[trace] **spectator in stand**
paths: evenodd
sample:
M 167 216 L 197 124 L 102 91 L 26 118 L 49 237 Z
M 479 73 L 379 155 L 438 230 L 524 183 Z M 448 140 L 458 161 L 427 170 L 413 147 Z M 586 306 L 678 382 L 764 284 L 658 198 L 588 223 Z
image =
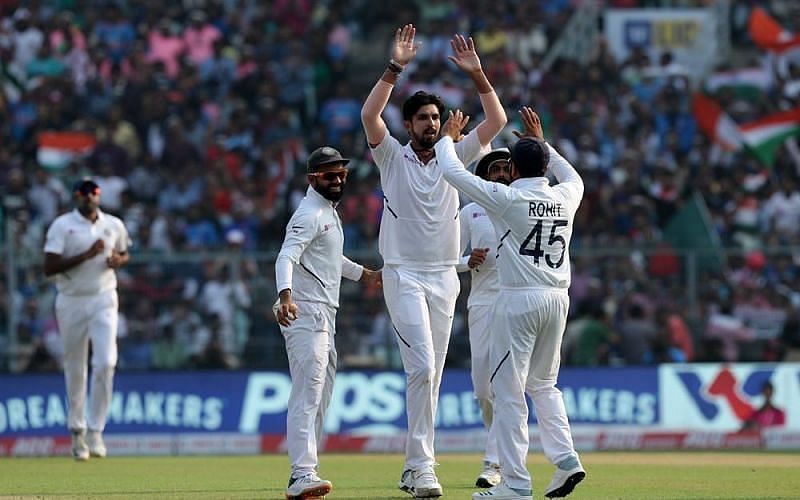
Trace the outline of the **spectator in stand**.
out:
M 212 57 L 214 53 L 214 43 L 222 38 L 222 34 L 217 27 L 209 23 L 206 13 L 201 10 L 194 10 L 189 15 L 190 25 L 184 30 L 183 37 L 184 42 L 187 49 L 189 62 L 198 67 Z
M 148 61 L 151 63 L 159 62 L 163 63 L 166 74 L 171 80 L 175 80 L 178 76 L 181 60 L 187 48 L 184 39 L 180 37 L 177 32 L 177 28 L 169 18 L 162 18 L 158 23 L 155 28 L 150 31 L 148 35 Z
M 765 381 L 762 387 L 761 393 L 764 400 L 761 406 L 752 412 L 743 425 L 742 430 L 763 430 L 771 427 L 784 426 L 786 422 L 786 415 L 784 410 L 776 407 L 772 401 L 774 390 L 773 384 L 769 381 Z

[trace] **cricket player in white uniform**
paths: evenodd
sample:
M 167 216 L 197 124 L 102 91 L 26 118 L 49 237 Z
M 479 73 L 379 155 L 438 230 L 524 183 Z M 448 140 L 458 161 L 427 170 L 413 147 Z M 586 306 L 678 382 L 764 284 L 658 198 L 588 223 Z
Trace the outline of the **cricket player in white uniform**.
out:
M 343 256 L 343 227 L 335 208 L 342 195 L 348 171 L 345 167 L 349 161 L 334 148 L 325 146 L 313 151 L 307 162 L 309 189 L 287 225 L 285 238 L 275 264 L 279 298 L 273 308 L 285 340 L 292 383 L 287 416 L 287 446 L 292 470 L 285 498 L 298 500 L 323 497 L 333 489 L 331 483 L 318 476 L 318 446 L 321 438 L 324 416 L 332 394 L 337 358 L 335 343 L 335 317 L 339 302 L 341 277 L 356 281 L 379 283 L 380 273 L 366 269 Z
M 474 390 L 488 434 L 482 470 L 476 481 L 476 486 L 486 488 L 494 486 L 500 482 L 501 478 L 494 427 L 490 385 L 491 368 L 489 356 L 489 347 L 492 343 L 490 314 L 492 305 L 496 302 L 499 292 L 499 281 L 494 251 L 497 247 L 497 237 L 485 209 L 476 203 L 472 202 L 462 207 L 459 218 L 460 224 L 461 255 L 470 247 L 470 254 L 461 257 L 461 262 L 457 268 L 458 272 L 471 271 L 471 284 L 467 307 L 471 358 L 471 375 Z M 510 152 L 507 148 L 493 150 L 478 161 L 474 175 L 491 182 L 497 182 L 507 185 L 511 183 L 509 165 Z
M 58 293 L 55 304 L 56 319 L 64 347 L 63 365 L 68 399 L 68 426 L 72 434 L 72 453 L 75 460 L 86 461 L 90 456 L 105 457 L 107 452 L 102 438 L 112 397 L 113 377 L 118 357 L 117 348 L 118 303 L 116 270 L 128 262 L 129 235 L 121 219 L 99 210 L 100 188 L 91 180 L 83 180 L 75 184 L 73 191 L 77 208 L 56 218 L 47 230 L 44 251 L 44 274 L 49 277 L 54 276 Z M 89 342 L 92 346 L 92 375 L 88 420 L 85 407 L 87 388 L 87 362 Z
M 542 445 L 546 457 L 558 467 L 551 482 L 545 490 L 546 497 L 564 497 L 586 476 L 574 447 L 562 395 L 555 386 L 560 364 L 560 349 L 569 307 L 570 264 L 568 251 L 574 217 L 583 195 L 584 185 L 578 172 L 544 140 L 538 116 L 528 107 L 521 110 L 526 133 L 511 149 L 511 186 L 483 180 L 465 170 L 452 147 L 469 119 L 457 110 L 443 127 L 443 136 L 435 147 L 445 179 L 486 210 L 498 237 L 497 262 L 501 290 L 492 313 L 493 338 L 490 353 L 493 368 L 491 379 L 498 450 L 503 482 L 486 491 L 474 493 L 473 499 L 531 500 L 532 496 L 531 477 L 525 465 L 529 444 L 525 392 L 532 398 L 541 432 Z M 559 183 L 551 187 L 544 173 L 549 169 Z
M 379 250 L 384 260 L 383 279 L 385 301 L 395 330 L 407 379 L 406 396 L 408 428 L 404 469 L 397 487 L 417 498 L 440 497 L 442 489 L 434 472 L 434 422 L 442 373 L 450 335 L 456 300 L 460 287 L 455 267 L 459 262 L 459 200 L 457 191 L 443 180 L 433 148 L 439 135 L 444 104 L 439 97 L 419 91 L 404 102 L 403 120 L 411 142 L 403 145 L 390 135 L 381 116 L 399 76 L 418 50 L 414 42 L 415 29 L 411 24 L 397 30 L 388 66 L 364 103 L 361 118 L 373 158 L 379 169 L 385 201 L 379 236 Z M 453 55 L 448 58 L 470 76 L 477 88 L 486 119 L 456 147 L 456 156 L 466 163 L 472 163 L 508 121 L 501 104 L 483 71 L 472 40 L 456 34 L 451 41 Z

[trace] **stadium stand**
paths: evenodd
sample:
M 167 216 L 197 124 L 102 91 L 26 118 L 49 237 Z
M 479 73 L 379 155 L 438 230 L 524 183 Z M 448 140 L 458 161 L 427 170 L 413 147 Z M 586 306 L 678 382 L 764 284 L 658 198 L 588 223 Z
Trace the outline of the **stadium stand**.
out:
M 429 0 L 405 3 L 391 11 L 370 0 L 185 0 L 181 2 L 74 0 L 0 1 L 0 187 L 3 263 L 0 273 L 0 369 L 13 372 L 57 370 L 59 354 L 51 285 L 44 280 L 40 262 L 44 231 L 55 215 L 69 207 L 71 181 L 91 174 L 102 188 L 102 206 L 126 220 L 134 242 L 132 264 L 121 273 L 120 370 L 285 368 L 283 342 L 269 308 L 275 298 L 273 261 L 288 218 L 304 193 L 304 157 L 318 145 L 331 143 L 353 160 L 350 181 L 340 209 L 345 226 L 346 253 L 378 267 L 377 230 L 383 207 L 379 181 L 361 128 L 359 111 L 371 83 L 382 69 L 393 28 L 413 20 L 423 44 L 413 66 L 406 71 L 385 116 L 392 131 L 403 133 L 399 104 L 407 92 L 425 88 L 474 117 L 480 109 L 462 75 L 447 61 L 450 37 L 455 31 L 472 35 L 511 120 L 496 145 L 512 141 L 519 106 L 530 103 L 543 119 L 546 136 L 584 175 L 587 195 L 575 225 L 571 321 L 565 343 L 565 363 L 588 366 L 705 361 L 776 361 L 800 357 L 800 147 L 792 138 L 765 163 L 746 151 L 728 152 L 703 134 L 692 108 L 694 94 L 704 88 L 738 124 L 800 106 L 800 61 L 768 56 L 753 43 L 747 23 L 756 6 L 763 6 L 788 31 L 800 33 L 800 8 L 792 1 L 736 2 L 722 23 L 730 31 L 730 55 L 698 79 L 666 53 L 654 58 L 636 50 L 625 60 L 616 59 L 602 35 L 597 35 L 578 61 L 563 50 L 569 22 L 589 7 L 599 28 L 602 8 L 716 7 L 713 1 L 612 0 L 591 2 L 508 0 Z M 344 283 L 337 339 L 343 367 L 401 367 L 381 293 Z M 465 315 L 468 281 L 463 283 L 448 365 L 465 366 L 469 361 Z M 750 69 L 747 89 L 727 82 L 723 77 Z

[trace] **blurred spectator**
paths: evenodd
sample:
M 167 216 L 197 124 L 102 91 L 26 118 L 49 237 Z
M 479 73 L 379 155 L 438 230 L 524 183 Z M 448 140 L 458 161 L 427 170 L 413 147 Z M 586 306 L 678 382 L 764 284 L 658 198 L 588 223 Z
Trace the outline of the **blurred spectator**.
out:
M 767 380 L 762 387 L 761 393 L 763 397 L 763 402 L 743 424 L 742 430 L 760 430 L 777 426 L 784 426 L 786 421 L 785 411 L 775 406 L 772 401 L 774 390 L 773 384 Z
M 640 365 L 645 363 L 645 354 L 650 350 L 658 335 L 658 330 L 655 323 L 645 312 L 644 308 L 639 303 L 633 303 L 629 305 L 624 317 L 619 325 L 620 341 L 623 359 L 627 365 Z M 669 343 L 669 339 L 660 341 Z
M 414 2 L 388 10 L 361 0 L 329 2 L 278 0 L 266 6 L 257 2 L 109 3 L 91 11 L 69 3 L 16 2 L 0 14 L 0 185 L 3 219 L 15 227 L 12 242 L 20 263 L 16 290 L 10 290 L 5 313 L 23 318 L 25 298 L 44 289 L 37 266 L 23 257 L 41 245 L 42 223 L 64 209 L 63 181 L 89 175 L 99 179 L 108 211 L 122 211 L 141 251 L 160 253 L 162 259 L 132 266 L 121 286 L 148 299 L 159 322 L 147 343 L 121 340 L 121 359 L 132 358 L 139 367 L 152 363 L 150 349 L 162 340 L 163 319 L 178 315 L 174 339 L 198 356 L 212 336 L 197 315 L 212 312 L 203 293 L 215 298 L 227 280 L 216 276 L 209 286 L 191 258 L 195 252 L 224 250 L 242 265 L 239 280 L 253 303 L 272 301 L 262 281 L 289 215 L 303 195 L 303 161 L 307 151 L 328 140 L 353 153 L 349 195 L 340 207 L 348 251 L 374 253 L 383 203 L 380 184 L 359 124 L 360 106 L 376 72 L 386 61 L 375 55 L 392 34 L 380 27 L 418 19 L 419 55 L 398 84 L 399 100 L 417 82 L 475 117 L 478 101 L 464 98 L 465 83 L 447 60 L 451 33 L 469 33 L 477 42 L 512 123 L 521 104 L 533 103 L 543 120 L 546 136 L 582 172 L 588 189 L 576 220 L 572 248 L 576 260 L 569 334 L 565 339 L 566 359 L 587 365 L 623 363 L 626 343 L 615 332 L 629 327 L 630 294 L 639 293 L 647 317 L 655 313 L 658 334 L 652 347 L 678 348 L 688 360 L 772 360 L 796 355 L 796 319 L 800 305 L 800 264 L 790 249 L 800 244 L 800 148 L 794 139 L 779 148 L 769 169 L 743 151 L 725 151 L 699 133 L 691 111 L 692 93 L 704 86 L 702 80 L 688 82 L 677 52 L 652 55 L 635 47 L 625 60 L 617 60 L 606 39 L 595 40 L 588 64 L 549 55 L 579 2 L 527 2 L 500 0 L 477 10 L 449 0 Z M 770 59 L 754 51 L 746 29 L 751 5 L 732 5 L 733 53 L 718 74 L 756 66 L 765 83 L 749 94 L 722 88 L 713 95 L 732 118 L 740 124 L 799 105 L 800 63 L 788 57 Z M 61 170 L 37 165 L 38 132 L 74 130 L 96 134 L 98 146 Z M 383 349 L 393 334 L 379 308 L 341 334 L 342 358 L 365 351 L 398 368 L 393 349 Z M 220 325 L 222 347 L 238 356 L 247 344 L 251 355 L 269 347 L 260 330 L 270 319 L 241 303 Z M 713 267 L 689 257 L 669 226 L 698 196 L 703 216 L 680 220 L 684 230 L 695 230 L 726 248 Z M 397 103 L 389 102 L 384 116 L 392 133 L 405 134 Z M 122 312 L 137 330 L 136 300 L 123 301 Z M 662 7 L 667 3 L 618 0 L 617 8 Z M 794 24 L 796 8 L 772 12 L 787 29 Z M 372 300 L 358 291 L 343 292 L 343 302 Z M 681 304 L 681 312 L 656 309 L 655 304 Z M 690 278 L 698 289 L 697 303 L 689 303 Z M 585 313 L 589 302 L 606 311 L 602 316 Z M 0 349 L 10 335 L 0 325 Z M 51 315 L 40 293 L 40 313 Z M 501 136 L 513 141 L 513 125 Z M 373 339 L 361 336 L 375 325 Z

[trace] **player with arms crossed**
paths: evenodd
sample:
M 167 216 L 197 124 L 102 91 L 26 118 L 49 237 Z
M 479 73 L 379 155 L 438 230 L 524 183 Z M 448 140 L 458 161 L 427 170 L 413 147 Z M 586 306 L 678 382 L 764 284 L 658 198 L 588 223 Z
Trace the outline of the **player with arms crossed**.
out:
M 102 438 L 112 397 L 114 372 L 118 357 L 116 339 L 118 327 L 118 303 L 116 270 L 129 262 L 128 249 L 130 242 L 127 230 L 121 220 L 99 209 L 100 187 L 89 179 L 76 182 L 73 188 L 76 209 L 56 218 L 47 230 L 44 251 L 44 274 L 55 278 L 57 293 L 55 305 L 56 319 L 64 347 L 63 365 L 69 406 L 68 413 L 68 426 L 72 434 L 72 453 L 75 460 L 84 461 L 92 457 L 106 457 L 107 450 Z M 92 378 L 88 421 L 85 411 L 89 341 L 92 347 Z
M 361 117 L 372 155 L 379 169 L 385 204 L 379 235 L 379 250 L 384 260 L 383 279 L 385 301 L 395 330 L 407 379 L 406 396 L 408 428 L 404 469 L 398 487 L 417 498 L 442 496 L 442 488 L 434 472 L 434 419 L 437 407 L 440 382 L 449 340 L 456 300 L 460 287 L 455 267 L 459 262 L 459 200 L 457 191 L 443 180 L 433 147 L 439 136 L 444 105 L 439 97 L 419 91 L 403 103 L 403 121 L 411 141 L 403 145 L 390 135 L 381 116 L 399 76 L 415 55 L 417 47 L 414 42 L 415 28 L 409 24 L 397 30 L 387 68 L 368 96 L 362 108 Z M 486 77 L 472 40 L 456 34 L 451 40 L 453 55 L 448 58 L 470 77 L 477 88 L 486 119 L 458 144 L 454 153 L 462 162 L 471 163 L 500 131 L 507 121 L 502 105 Z
M 471 359 L 471 376 L 475 393 L 488 433 L 483 468 L 476 481 L 478 487 L 489 488 L 499 483 L 501 479 L 494 428 L 492 424 L 493 418 L 490 384 L 491 367 L 489 357 L 489 347 L 492 341 L 491 332 L 491 307 L 496 302 L 499 291 L 499 282 L 494 251 L 497 247 L 497 236 L 484 208 L 476 203 L 472 202 L 462 208 L 459 216 L 460 224 L 461 254 L 470 246 L 470 254 L 461 258 L 461 263 L 457 268 L 458 272 L 471 271 L 471 287 L 467 305 Z M 505 148 L 493 150 L 479 160 L 475 168 L 475 175 L 485 180 L 507 185 L 511 182 L 509 166 L 510 152 Z
M 539 118 L 532 109 L 525 107 L 521 111 L 526 134 L 511 149 L 511 185 L 485 181 L 467 172 L 454 152 L 454 141 L 458 141 L 468 118 L 459 111 L 452 113 L 435 148 L 445 179 L 486 210 L 498 237 L 497 262 L 501 290 L 492 313 L 493 340 L 489 351 L 493 368 L 491 379 L 498 450 L 503 482 L 486 491 L 473 493 L 473 499 L 531 500 L 532 496 L 531 478 L 526 466 L 529 443 L 525 392 L 531 396 L 541 431 L 542 446 L 546 457 L 558 467 L 551 482 L 545 490 L 546 497 L 567 496 L 586 475 L 575 450 L 561 392 L 555 387 L 560 365 L 560 349 L 569 307 L 570 264 L 568 252 L 574 217 L 584 193 L 584 184 L 579 174 L 557 151 L 544 141 Z M 551 187 L 545 175 L 549 168 L 559 183 Z
M 287 225 L 285 238 L 275 264 L 277 288 L 280 296 L 273 309 L 286 343 L 292 386 L 288 404 L 287 425 L 287 446 L 292 470 L 285 494 L 288 500 L 301 500 L 323 497 L 332 490 L 332 483 L 319 477 L 317 448 L 321 438 L 324 416 L 332 394 L 337 358 L 334 340 L 335 332 L 335 317 L 339 302 L 341 277 L 356 281 L 380 283 L 380 272 L 369 270 L 343 256 L 344 239 L 341 221 L 335 209 L 342 195 L 348 173 L 347 160 L 336 149 L 325 146 L 313 151 L 307 161 L 308 190 Z

